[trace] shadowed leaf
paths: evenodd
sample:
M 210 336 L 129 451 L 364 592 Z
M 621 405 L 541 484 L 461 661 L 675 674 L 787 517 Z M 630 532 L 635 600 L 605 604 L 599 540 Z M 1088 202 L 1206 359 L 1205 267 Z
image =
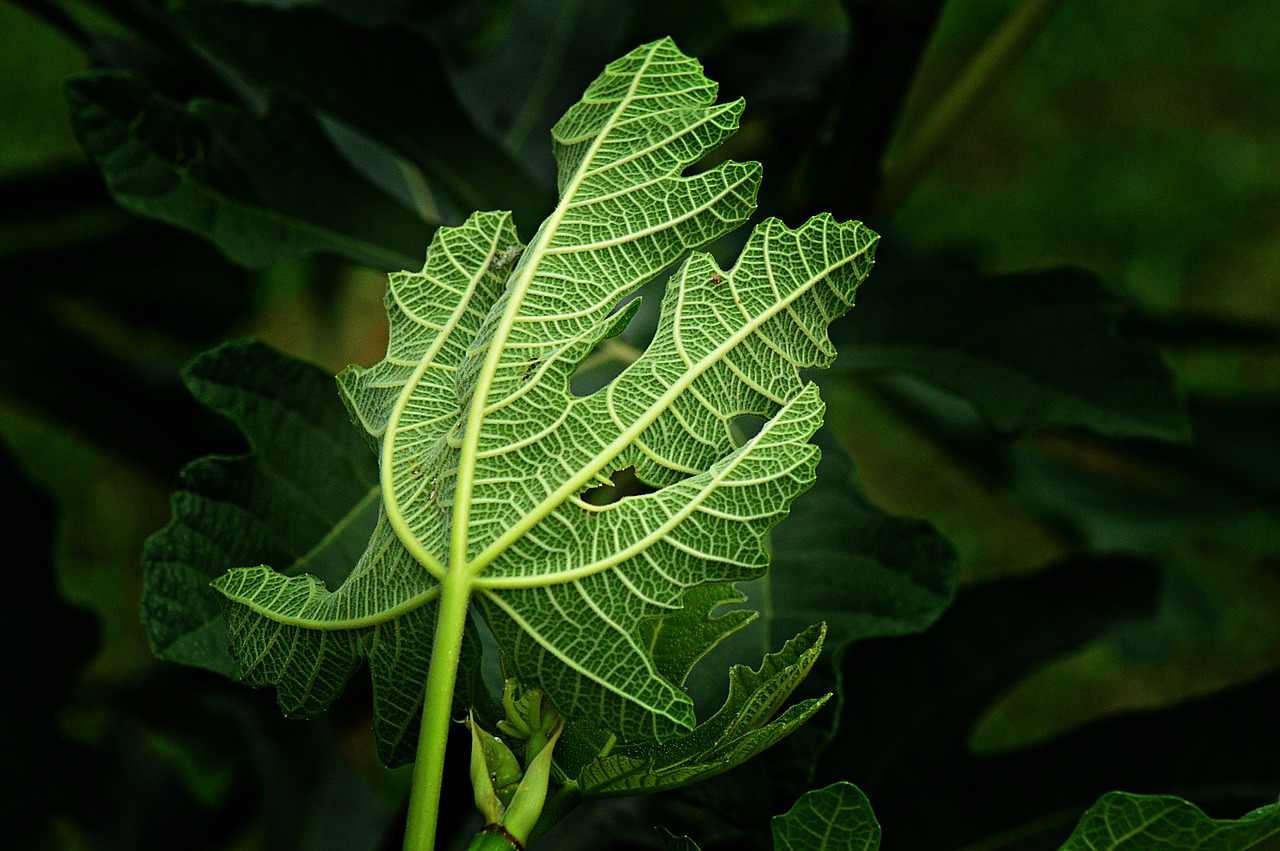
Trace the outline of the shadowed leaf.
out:
M 1065 268 L 1028 273 L 986 277 L 968 274 L 897 279 L 882 286 L 859 305 L 855 320 L 842 323 L 834 333 L 841 348 L 840 366 L 865 371 L 902 370 L 919 375 L 971 400 L 997 431 L 1010 434 L 1048 425 L 1086 428 L 1106 436 L 1186 440 L 1191 434 L 1171 372 L 1156 352 L 1122 338 L 1116 327 L 1122 308 L 1096 275 L 1082 270 Z
M 273 9 L 260 4 L 189 2 L 180 9 L 176 17 L 200 45 L 254 79 L 281 87 L 403 155 L 420 169 L 430 185 L 453 210 L 453 222 L 473 209 L 510 209 L 526 227 L 545 214 L 552 201 L 547 191 L 534 182 L 502 145 L 478 128 L 453 90 L 434 40 L 409 27 L 355 27 L 320 8 Z
M 364 178 L 335 149 L 314 117 L 298 104 L 278 96 L 261 119 L 213 100 L 196 100 L 184 106 L 163 97 L 139 74 L 102 70 L 73 79 L 66 87 L 73 123 L 86 152 L 99 166 L 116 201 L 131 211 L 181 227 L 209 239 L 232 260 L 255 267 L 311 251 L 330 251 L 356 262 L 385 269 L 402 268 L 421 256 L 433 227 Z
M 172 497 L 173 520 L 148 540 L 143 553 L 144 584 L 143 615 L 153 650 L 166 660 L 207 668 L 233 678 L 240 668 L 228 652 L 226 624 L 221 615 L 220 596 L 208 584 L 231 568 L 270 561 L 291 573 L 307 572 L 338 584 L 358 558 L 373 529 L 379 498 L 374 456 L 351 428 L 333 391 L 333 378 L 314 366 L 290 359 L 261 344 L 227 344 L 195 359 L 183 372 L 190 391 L 207 407 L 231 420 L 247 436 L 252 452 L 236 457 L 210 457 L 193 462 L 182 473 L 183 489 Z

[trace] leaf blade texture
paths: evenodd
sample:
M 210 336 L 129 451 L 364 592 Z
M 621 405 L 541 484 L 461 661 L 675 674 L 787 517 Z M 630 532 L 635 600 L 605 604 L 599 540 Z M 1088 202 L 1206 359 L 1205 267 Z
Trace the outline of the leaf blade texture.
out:
M 231 567 L 270 560 L 287 574 L 308 573 L 336 585 L 346 577 L 375 527 L 380 493 L 373 457 L 347 426 L 341 405 L 332 398 L 331 378 L 315 366 L 291 359 L 259 343 L 230 343 L 199 356 L 183 370 L 183 378 L 193 395 L 211 410 L 229 419 L 246 436 L 250 451 L 242 456 L 201 458 L 182 470 L 182 488 L 172 499 L 172 521 L 146 541 L 143 554 L 143 617 L 153 651 L 166 660 L 206 668 L 230 677 L 239 677 L 240 664 L 229 654 L 221 598 L 208 584 Z
M 880 847 L 881 828 L 866 797 L 856 785 L 843 781 L 805 793 L 787 813 L 775 817 L 770 821 L 775 851 L 874 851 Z
M 817 623 L 788 642 L 779 652 L 767 655 L 757 671 L 738 664 L 729 670 L 729 692 L 721 709 L 685 736 L 656 744 L 644 742 L 609 750 L 574 771 L 573 781 L 581 792 L 590 797 L 647 793 L 689 785 L 732 769 L 785 738 L 820 709 L 831 695 L 800 701 L 780 712 L 782 705 L 811 670 L 821 650 L 826 627 Z
M 378 452 L 384 508 L 371 546 L 342 587 L 331 591 L 306 577 L 277 578 L 265 567 L 233 571 L 217 583 L 227 597 L 237 654 L 301 712 L 323 704 L 346 669 L 345 633 L 374 628 L 373 651 L 432 604 L 446 575 L 462 576 L 499 646 L 506 675 L 543 690 L 566 716 L 605 723 L 625 741 L 668 738 L 693 727 L 692 702 L 669 674 L 692 663 L 655 661 L 645 623 L 678 611 L 689 589 L 758 577 L 768 564 L 762 538 L 813 479 L 818 452 L 808 441 L 822 421 L 817 387 L 801 382 L 799 369 L 827 365 L 835 357 L 825 327 L 847 309 L 873 261 L 876 236 L 863 226 L 818 215 L 796 230 L 770 219 L 755 228 L 734 268 L 722 271 L 701 248 L 746 220 L 753 210 L 760 167 L 729 161 L 689 176 L 682 174 L 736 131 L 742 103 L 716 104 L 716 86 L 668 38 L 639 48 L 610 65 L 553 129 L 561 201 L 527 245 L 518 238 L 508 213 L 476 213 L 459 227 L 439 229 L 421 273 L 392 276 L 387 295 L 391 324 L 387 359 L 371 369 L 349 369 L 338 382 L 353 419 Z M 571 391 L 569 377 L 599 342 L 618 333 L 631 316 L 630 294 L 684 258 L 668 286 L 655 340 L 638 360 L 604 389 L 580 398 Z M 408 718 L 422 673 L 420 653 L 375 671 L 375 702 L 383 694 Z M 598 507 L 583 495 L 628 467 L 652 491 Z M 734 438 L 733 420 L 745 413 L 768 419 L 745 443 Z M 431 642 L 417 627 L 395 639 L 397 649 Z
M 1238 819 L 1212 819 L 1191 802 L 1169 795 L 1139 795 L 1113 791 L 1104 796 L 1087 811 L 1060 851 L 1161 851 L 1231 849 L 1249 849 L 1280 833 L 1280 804 L 1265 806 Z

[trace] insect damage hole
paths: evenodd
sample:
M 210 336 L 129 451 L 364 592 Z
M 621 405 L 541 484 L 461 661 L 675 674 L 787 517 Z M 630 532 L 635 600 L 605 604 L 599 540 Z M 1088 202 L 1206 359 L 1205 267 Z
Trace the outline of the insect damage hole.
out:
M 530 357 L 527 361 L 520 379 L 522 383 L 527 383 L 532 377 L 543 360 L 542 356 L 538 355 Z
M 641 355 L 651 342 L 657 325 L 660 297 L 662 289 L 649 282 L 636 293 L 621 300 L 613 309 L 607 321 L 610 325 L 604 338 L 597 343 L 587 357 L 577 367 L 570 379 L 570 389 L 574 396 L 582 398 L 599 391 L 610 383 Z
M 741 414 L 732 419 L 729 426 L 730 434 L 735 446 L 741 446 L 757 435 L 767 421 L 764 417 L 750 414 Z
M 589 488 L 581 494 L 580 499 L 589 506 L 600 507 L 613 504 L 625 497 L 652 493 L 656 490 L 639 479 L 633 465 L 614 471 L 609 477 L 613 484 L 603 484 Z

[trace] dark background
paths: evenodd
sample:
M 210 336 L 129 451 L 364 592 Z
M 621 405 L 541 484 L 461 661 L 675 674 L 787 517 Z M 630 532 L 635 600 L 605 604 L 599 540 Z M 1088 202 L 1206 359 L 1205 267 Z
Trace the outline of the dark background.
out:
M 1216 817 L 1236 818 L 1280 792 L 1280 290 L 1280 18 L 1271 0 L 1067 0 L 1057 3 L 998 0 L 724 0 L 705 2 L 234 3 L 0 2 L 0 484 L 8 559 L 6 774 L 18 790 L 5 801 L 21 848 L 397 848 L 407 772 L 381 769 L 373 753 L 361 677 L 322 721 L 284 722 L 270 695 L 155 659 L 139 618 L 142 542 L 166 523 L 180 467 L 202 454 L 243 452 L 242 438 L 189 397 L 178 371 L 191 357 L 225 340 L 253 337 L 330 371 L 380 360 L 385 346 L 384 272 L 420 263 L 434 226 L 459 222 L 476 205 L 512 210 L 526 240 L 555 200 L 548 128 L 609 60 L 664 34 L 702 61 L 724 98 L 747 98 L 743 127 L 723 155 L 765 164 L 760 212 L 796 225 L 818 211 L 865 220 L 883 236 L 877 265 L 851 318 L 833 331 L 842 355 L 824 388 L 830 423 L 856 461 L 862 490 L 882 510 L 929 520 L 958 550 L 961 590 L 955 605 L 924 635 L 858 642 L 842 655 L 845 706 L 814 781 L 854 780 L 868 793 L 892 849 L 1056 848 L 1084 808 L 1107 790 L 1182 794 Z M 558 847 L 659 847 L 652 823 L 690 832 L 703 844 L 766 842 L 766 819 L 795 800 L 785 788 L 748 800 L 731 777 L 696 793 L 585 808 Z M 451 191 L 429 161 L 474 178 L 467 191 Z M 308 221 L 380 243 L 309 237 Z M 135 147 L 105 143 L 102 128 L 123 128 Z M 465 834 L 466 788 L 448 812 Z M 289 225 L 266 227 L 261 211 L 282 212 Z M 982 59 L 993 38 L 1008 51 Z

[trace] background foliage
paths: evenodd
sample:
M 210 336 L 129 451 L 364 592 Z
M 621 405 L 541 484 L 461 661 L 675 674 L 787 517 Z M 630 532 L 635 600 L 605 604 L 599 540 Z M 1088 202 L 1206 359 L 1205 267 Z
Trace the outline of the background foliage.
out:
M 656 823 L 710 848 L 769 841 L 769 816 L 789 811 L 802 790 L 848 779 L 867 794 L 891 849 L 1059 848 L 1089 805 L 1111 790 L 1183 795 L 1217 818 L 1237 818 L 1280 793 L 1280 320 L 1280 21 L 1269 0 L 1012 3 L 1007 0 L 726 0 L 705 4 L 591 2 L 151 3 L 146 0 L 11 0 L 0 5 L 0 282 L 0 481 L 17 590 L 7 618 L 14 672 L 6 761 L 20 788 L 5 801 L 21 847 L 110 848 L 396 848 L 408 777 L 377 764 L 361 677 L 321 721 L 284 722 L 271 695 L 155 659 L 139 621 L 143 540 L 167 522 L 180 468 L 199 455 L 243 453 L 244 438 L 191 397 L 179 369 L 222 341 L 253 337 L 329 371 L 378 361 L 385 347 L 384 272 L 419 267 L 432 230 L 478 209 L 510 209 L 527 235 L 553 200 L 547 128 L 608 60 L 664 34 L 702 60 L 724 99 L 747 97 L 744 125 L 725 156 L 761 160 L 767 172 L 758 216 L 863 218 L 882 235 L 877 268 L 838 328 L 838 374 L 823 380 L 835 474 L 774 540 L 779 576 L 804 577 L 763 636 L 748 629 L 721 655 L 752 658 L 822 616 L 849 646 L 814 672 L 811 691 L 839 688 L 839 698 L 770 757 L 690 790 L 583 808 L 548 842 L 559 848 L 661 848 Z M 805 595 L 859 558 L 922 566 L 922 588 L 885 592 L 930 613 L 947 594 L 948 554 L 934 528 L 956 549 L 961 590 L 932 627 L 876 625 L 857 612 L 812 614 L 826 601 Z M 930 148 L 931 116 L 992 33 L 1036 5 L 1053 13 Z M 445 807 L 460 835 L 473 827 L 465 785 Z M 858 547 L 813 549 L 849 527 L 867 531 Z

